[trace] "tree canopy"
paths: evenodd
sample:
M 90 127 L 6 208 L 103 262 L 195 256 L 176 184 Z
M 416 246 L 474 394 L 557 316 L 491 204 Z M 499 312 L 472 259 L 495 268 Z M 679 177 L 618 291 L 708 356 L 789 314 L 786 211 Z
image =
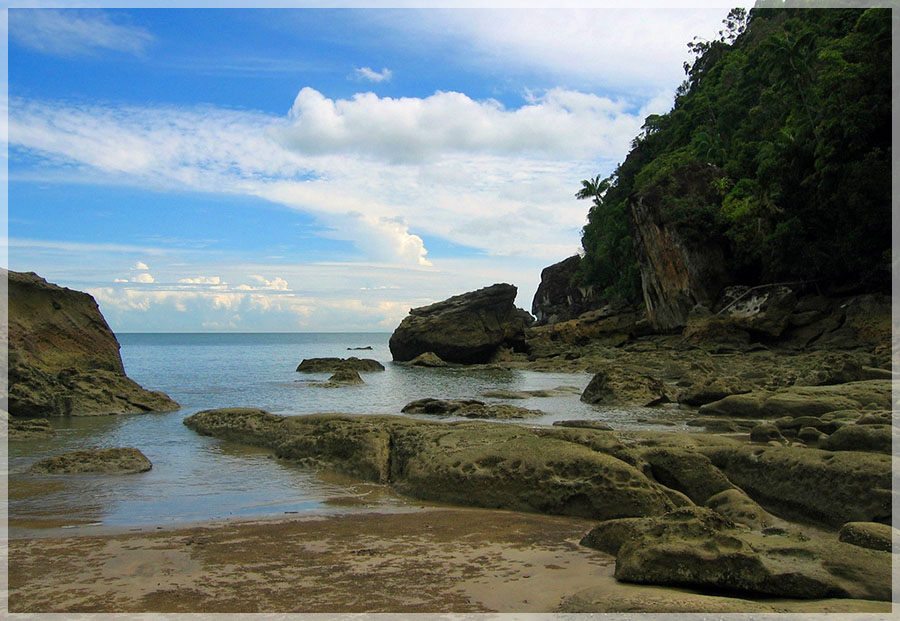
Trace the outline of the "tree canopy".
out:
M 729 271 L 735 283 L 751 285 L 784 280 L 814 280 L 836 285 L 856 284 L 871 289 L 889 287 L 891 235 L 891 10 L 873 9 L 754 9 L 748 14 L 736 8 L 727 15 L 718 39 L 687 44 L 695 59 L 685 65 L 686 79 L 676 92 L 673 108 L 666 114 L 648 116 L 628 155 L 609 178 L 586 180 L 576 197 L 593 199 L 582 239 L 585 255 L 577 280 L 610 296 L 637 302 L 640 298 L 640 278 L 633 240 L 630 201 L 652 188 L 660 196 L 665 219 L 689 243 L 716 243 L 725 247 Z M 700 166 L 714 172 L 708 188 L 698 193 L 684 192 L 678 177 Z

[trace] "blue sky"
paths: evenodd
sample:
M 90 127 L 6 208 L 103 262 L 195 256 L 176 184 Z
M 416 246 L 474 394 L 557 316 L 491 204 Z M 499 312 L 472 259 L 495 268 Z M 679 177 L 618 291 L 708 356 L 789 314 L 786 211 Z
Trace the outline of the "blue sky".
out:
M 433 9 L 10 9 L 8 28 L 8 268 L 39 273 L 52 282 L 92 293 L 115 331 L 391 331 L 411 308 L 499 281 L 519 286 L 518 304 L 528 310 L 543 267 L 577 253 L 588 204 L 573 199 L 582 179 L 607 174 L 623 159 L 645 116 L 669 110 L 693 36 L 713 37 L 732 3 L 707 2 L 690 9 L 638 8 L 445 10 Z

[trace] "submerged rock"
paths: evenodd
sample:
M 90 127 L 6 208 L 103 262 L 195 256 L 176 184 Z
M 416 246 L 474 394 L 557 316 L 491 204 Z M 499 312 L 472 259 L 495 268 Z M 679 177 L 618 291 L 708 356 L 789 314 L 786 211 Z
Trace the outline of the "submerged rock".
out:
M 364 384 L 364 382 L 357 371 L 347 369 L 343 369 L 336 372 L 328 378 L 328 383 L 335 385 L 359 385 Z
M 411 414 L 442 415 L 462 416 L 467 418 L 488 419 L 516 419 L 533 418 L 543 416 L 545 412 L 503 404 L 490 405 L 477 400 L 444 400 L 428 398 L 411 402 L 403 407 L 401 412 Z
M 38 461 L 30 469 L 32 473 L 49 474 L 130 474 L 151 471 L 152 465 L 148 458 L 136 448 L 125 447 L 123 448 L 114 448 L 79 450 L 66 453 Z
M 176 410 L 180 406 L 161 392 L 147 391 L 126 376 L 119 352 L 119 344 L 99 310 L 96 301 L 88 294 L 57 286 L 32 273 L 21 273 L 3 270 L 8 280 L 8 338 L 9 414 L 23 417 L 78 416 Z
M 487 363 L 502 345 L 518 350 L 525 348 L 525 329 L 533 320 L 528 313 L 513 306 L 518 288 L 508 284 L 496 284 L 476 291 L 455 296 L 431 305 L 412 309 L 390 337 L 389 346 L 395 361 L 409 361 L 426 352 L 431 352 L 446 362 L 469 364 Z
M 354 357 L 346 358 L 337 358 L 328 357 L 324 358 L 303 359 L 296 369 L 297 372 L 308 373 L 336 373 L 340 371 L 371 372 L 384 371 L 384 366 L 378 361 L 371 359 L 362 359 Z
M 443 368 L 453 366 L 443 360 L 432 352 L 425 352 L 414 358 L 406 364 L 414 366 L 433 368 Z

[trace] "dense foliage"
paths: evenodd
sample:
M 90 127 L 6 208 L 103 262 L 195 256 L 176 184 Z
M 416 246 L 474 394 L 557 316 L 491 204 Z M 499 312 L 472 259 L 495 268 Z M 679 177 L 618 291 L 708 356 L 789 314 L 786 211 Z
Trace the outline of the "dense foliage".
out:
M 630 202 L 651 191 L 658 197 L 666 224 L 675 228 L 686 244 L 718 243 L 724 248 L 734 283 L 749 284 L 798 280 L 879 288 L 889 283 L 891 202 L 891 18 L 889 9 L 755 9 L 748 15 L 736 8 L 727 17 L 718 40 L 689 43 L 696 60 L 685 66 L 687 78 L 678 90 L 671 112 L 648 117 L 628 156 L 609 178 L 586 180 L 576 197 L 593 199 L 583 237 L 585 256 L 578 279 L 611 297 L 640 300 L 640 279 L 633 237 Z M 686 189 L 682 180 L 703 167 L 705 188 Z

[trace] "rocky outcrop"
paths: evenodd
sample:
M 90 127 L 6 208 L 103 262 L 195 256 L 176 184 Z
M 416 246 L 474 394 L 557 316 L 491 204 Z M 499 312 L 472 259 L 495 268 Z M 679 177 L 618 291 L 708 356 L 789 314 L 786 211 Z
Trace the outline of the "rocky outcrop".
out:
M 673 213 L 675 206 L 664 204 L 664 196 L 678 196 L 680 200 L 694 202 L 698 205 L 716 204 L 717 200 L 713 195 L 712 182 L 720 173 L 715 167 L 698 165 L 684 167 L 645 189 L 630 201 L 636 251 L 640 267 L 643 295 L 649 321 L 654 328 L 660 331 L 671 331 L 683 327 L 691 310 L 699 304 L 712 308 L 724 286 L 729 282 L 724 251 L 712 236 L 695 239 L 680 231 Z
M 523 419 L 543 416 L 545 412 L 504 404 L 489 405 L 483 402 L 471 399 L 451 400 L 444 400 L 427 398 L 408 403 L 402 409 L 402 413 L 447 416 L 457 416 L 476 419 Z
M 544 268 L 541 273 L 541 281 L 533 299 L 531 311 L 536 320 L 536 326 L 552 324 L 577 318 L 584 313 L 599 308 L 605 301 L 594 295 L 592 287 L 580 287 L 575 284 L 574 279 L 582 260 L 578 254 L 559 262 Z
M 90 295 L 54 285 L 33 273 L 8 272 L 9 321 L 9 411 L 13 416 L 32 417 L 95 415 L 175 410 L 180 406 L 164 394 L 145 390 L 125 375 L 117 340 L 101 314 L 95 301 Z
M 573 440 L 576 434 L 600 434 L 604 432 L 558 428 L 538 430 L 508 424 L 476 422 L 440 423 L 395 416 L 320 415 L 285 417 L 248 409 L 202 411 L 184 420 L 185 425 L 199 433 L 269 448 L 279 457 L 391 485 L 400 492 L 415 498 L 466 505 L 608 519 L 618 517 L 661 514 L 675 507 L 668 490 L 645 476 L 640 470 L 626 460 L 628 451 L 611 437 L 581 438 L 592 446 Z
M 22 441 L 51 438 L 55 435 L 48 419 L 22 419 L 10 418 L 6 421 L 7 429 L 7 434 L 9 441 Z
M 125 447 L 121 448 L 89 449 L 69 452 L 39 461 L 32 466 L 30 472 L 44 474 L 130 474 L 151 471 L 152 465 L 148 458 L 136 448 Z
M 342 371 L 365 372 L 371 372 L 384 371 L 384 366 L 378 361 L 371 359 L 361 359 L 354 357 L 348 358 L 317 358 L 305 359 L 301 361 L 296 370 L 297 372 L 308 373 L 336 373 Z
M 893 545 L 893 540 L 898 537 L 900 533 L 890 525 L 872 522 L 847 522 L 841 528 L 839 534 L 839 540 L 849 544 L 865 548 L 891 552 Z
M 581 395 L 581 400 L 589 404 L 651 406 L 665 402 L 667 398 L 663 382 L 659 379 L 643 373 L 617 367 L 610 367 L 595 374 L 590 382 Z
M 514 306 L 517 288 L 508 284 L 496 284 L 485 288 L 456 296 L 431 305 L 412 309 L 390 337 L 389 346 L 395 361 L 409 361 L 426 352 L 432 352 L 445 362 L 469 364 L 488 363 L 501 346 L 522 350 L 525 346 L 525 329 L 533 320 L 528 313 Z
M 616 555 L 615 577 L 619 581 L 720 590 L 757 596 L 762 595 L 805 599 L 840 598 L 891 600 L 891 557 L 890 553 L 866 549 L 831 539 L 812 539 L 802 534 L 779 529 L 750 530 L 738 526 L 720 513 L 701 507 L 684 507 L 660 517 L 619 519 L 606 522 L 597 527 L 582 542 Z

